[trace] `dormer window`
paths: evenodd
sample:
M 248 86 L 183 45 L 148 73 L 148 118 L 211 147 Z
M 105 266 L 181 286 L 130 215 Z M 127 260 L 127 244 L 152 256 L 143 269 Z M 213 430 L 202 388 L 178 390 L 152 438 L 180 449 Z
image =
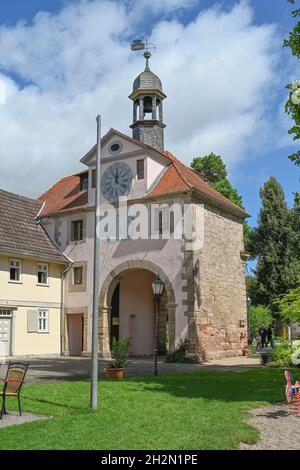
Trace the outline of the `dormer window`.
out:
M 80 175 L 80 191 L 84 191 L 88 190 L 88 173 L 85 173 Z
M 48 265 L 46 264 L 38 263 L 37 266 L 37 277 L 38 285 L 48 285 Z
M 137 160 L 137 179 L 144 179 L 144 159 L 140 160 Z

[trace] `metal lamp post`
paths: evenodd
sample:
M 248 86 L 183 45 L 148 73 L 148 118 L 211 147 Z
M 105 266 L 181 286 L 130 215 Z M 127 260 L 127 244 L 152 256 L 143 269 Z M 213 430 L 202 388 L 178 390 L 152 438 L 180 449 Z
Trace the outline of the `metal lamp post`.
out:
M 160 298 L 163 291 L 164 285 L 158 274 L 153 281 L 152 284 L 153 291 L 154 295 L 155 305 L 155 318 L 154 339 L 154 375 L 158 376 L 158 367 L 157 363 L 158 349 L 158 328 L 159 312 L 159 308 Z
M 96 165 L 96 185 L 95 208 L 94 246 L 94 259 L 93 282 L 93 302 L 92 325 L 92 347 L 91 370 L 92 368 L 91 377 L 91 387 L 90 402 L 92 410 L 97 410 L 98 406 L 98 359 L 99 341 L 98 337 L 99 309 L 100 267 L 100 249 L 98 235 L 98 228 L 100 220 L 100 188 L 101 144 L 101 116 L 97 115 L 97 142 Z

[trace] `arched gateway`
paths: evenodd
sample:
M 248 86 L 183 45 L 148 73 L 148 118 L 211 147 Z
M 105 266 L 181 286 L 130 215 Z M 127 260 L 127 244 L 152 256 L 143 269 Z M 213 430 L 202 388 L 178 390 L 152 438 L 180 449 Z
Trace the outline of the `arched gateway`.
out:
M 99 352 L 102 357 L 110 357 L 110 343 L 113 336 L 119 339 L 129 336 L 131 346 L 130 353 L 137 356 L 152 354 L 154 343 L 154 301 L 152 289 L 152 283 L 154 276 L 158 274 L 164 283 L 164 289 L 161 299 L 159 317 L 159 351 L 162 355 L 168 349 L 173 349 L 175 341 L 175 315 L 176 307 L 174 290 L 169 279 L 160 267 L 147 260 L 130 260 L 122 263 L 116 267 L 107 275 L 102 284 L 100 291 Z

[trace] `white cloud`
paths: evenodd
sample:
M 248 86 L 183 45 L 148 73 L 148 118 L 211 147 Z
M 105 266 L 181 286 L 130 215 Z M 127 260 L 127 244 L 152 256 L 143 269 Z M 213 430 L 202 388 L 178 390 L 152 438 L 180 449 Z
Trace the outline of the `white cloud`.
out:
M 0 187 L 33 196 L 39 195 L 59 178 L 80 169 L 79 159 L 95 142 L 95 116 L 99 113 L 103 114 L 104 130 L 114 127 L 130 135 L 131 103 L 127 98 L 134 79 L 144 66 L 144 59 L 132 53 L 129 47 L 130 40 L 142 29 L 142 22 L 150 10 L 157 17 L 149 40 L 159 46 L 151 61 L 151 67 L 161 78 L 168 97 L 165 102 L 166 142 L 168 148 L 189 163 L 193 156 L 213 151 L 221 153 L 227 162 L 237 162 L 255 148 L 258 141 L 264 142 L 269 132 L 269 125 L 264 117 L 268 101 L 275 98 L 267 91 L 274 89 L 278 79 L 278 58 L 281 46 L 274 27 L 269 25 L 254 26 L 252 12 L 247 2 L 242 2 L 229 11 L 213 8 L 202 12 L 185 26 L 175 15 L 180 9 L 194 6 L 195 0 L 168 0 L 164 2 L 144 0 L 134 2 L 141 15 L 133 15 L 134 7 L 133 2 L 91 1 L 86 0 L 66 6 L 59 14 L 39 13 L 31 25 L 23 22 L 11 27 L 5 26 L 0 27 L 0 81 L 9 92 L 0 106 Z M 12 75 L 22 78 L 18 86 L 12 80 Z
M 154 16 L 162 14 L 166 15 L 166 16 L 175 11 L 178 12 L 178 10 L 186 10 L 198 4 L 199 0 L 127 0 L 128 9 L 132 17 L 132 21 L 139 21 L 140 15 Z
M 6 76 L 0 73 L 0 105 L 6 104 L 9 98 L 17 93 L 17 87 L 14 82 L 14 81 L 9 78 Z

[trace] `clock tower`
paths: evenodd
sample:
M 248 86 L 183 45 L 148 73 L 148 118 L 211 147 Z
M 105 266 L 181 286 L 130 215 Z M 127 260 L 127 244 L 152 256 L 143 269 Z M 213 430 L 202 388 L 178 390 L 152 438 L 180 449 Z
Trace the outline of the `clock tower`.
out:
M 149 69 L 149 60 L 152 54 L 147 50 L 144 54 L 146 61 L 146 66 L 144 71 L 134 80 L 133 87 L 133 92 L 128 96 L 133 102 L 133 122 L 131 126 L 133 133 L 133 138 L 138 141 L 142 142 L 151 146 L 162 152 L 164 149 L 164 129 L 166 126 L 163 122 L 163 101 L 167 96 L 163 93 L 161 80 Z

